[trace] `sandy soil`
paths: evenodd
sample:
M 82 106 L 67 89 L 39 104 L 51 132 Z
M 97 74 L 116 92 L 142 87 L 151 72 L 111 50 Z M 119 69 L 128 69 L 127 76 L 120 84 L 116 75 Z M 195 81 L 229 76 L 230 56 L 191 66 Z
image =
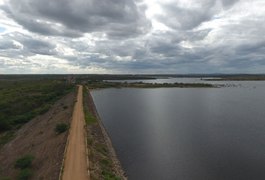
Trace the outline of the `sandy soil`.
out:
M 65 157 L 63 173 L 62 178 L 64 180 L 88 180 L 89 178 L 88 166 L 87 161 L 86 145 L 85 130 L 85 124 L 83 106 L 83 87 L 79 85 L 78 92 L 77 101 L 75 107 L 74 106 L 73 118 L 71 124 L 68 140 L 68 143 Z
M 17 159 L 26 154 L 32 154 L 35 158 L 33 161 L 32 167 L 33 175 L 32 179 L 58 180 L 63 157 L 63 155 L 67 139 L 67 132 L 58 135 L 54 130 L 56 124 L 62 122 L 69 123 L 72 117 L 73 108 L 76 95 L 74 92 L 67 95 L 55 103 L 48 112 L 42 115 L 35 118 L 20 128 L 16 133 L 14 139 L 2 147 L 0 151 L 0 177 L 10 177 L 10 179 L 15 179 L 18 174 L 19 170 L 14 168 L 14 165 Z M 66 105 L 68 108 L 64 108 Z

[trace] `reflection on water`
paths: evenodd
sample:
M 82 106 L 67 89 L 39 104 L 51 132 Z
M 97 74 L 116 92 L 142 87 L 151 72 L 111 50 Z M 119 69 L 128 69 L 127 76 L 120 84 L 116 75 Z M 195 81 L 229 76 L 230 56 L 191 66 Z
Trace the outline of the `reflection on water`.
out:
M 176 179 L 183 180 L 254 180 L 265 179 L 265 113 L 264 109 L 265 105 L 265 82 L 240 82 L 243 88 L 169 88 L 147 89 L 107 89 L 94 91 L 92 94 L 99 113 L 104 124 L 111 138 L 120 160 L 124 168 L 130 179 L 141 180 L 151 179 L 172 180 Z

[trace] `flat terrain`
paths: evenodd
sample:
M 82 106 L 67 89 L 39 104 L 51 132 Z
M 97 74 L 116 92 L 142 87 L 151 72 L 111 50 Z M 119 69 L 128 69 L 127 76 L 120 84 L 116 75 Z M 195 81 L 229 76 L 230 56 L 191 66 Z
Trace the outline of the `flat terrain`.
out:
M 35 157 L 32 163 L 32 170 L 33 174 L 32 179 L 58 180 L 59 175 L 63 157 L 63 154 L 65 147 L 67 139 L 67 132 L 57 134 L 54 129 L 55 129 L 57 123 L 64 123 L 69 124 L 72 117 L 73 108 L 76 95 L 75 92 L 72 92 L 67 95 L 63 97 L 52 105 L 50 109 L 45 113 L 36 117 L 25 124 L 14 134 L 14 139 L 5 144 L 0 150 L 0 179 L 3 179 L 3 177 L 7 177 L 15 180 L 20 170 L 14 168 L 15 163 L 17 159 L 24 155 L 29 154 L 33 155 Z
M 65 160 L 64 164 L 64 168 L 62 178 L 64 180 L 87 180 L 89 179 L 88 170 L 87 158 L 86 149 L 85 127 L 85 123 L 83 107 L 83 87 L 79 85 L 78 92 L 77 101 L 74 108 L 73 117 L 71 124 L 68 140 L 68 142 Z

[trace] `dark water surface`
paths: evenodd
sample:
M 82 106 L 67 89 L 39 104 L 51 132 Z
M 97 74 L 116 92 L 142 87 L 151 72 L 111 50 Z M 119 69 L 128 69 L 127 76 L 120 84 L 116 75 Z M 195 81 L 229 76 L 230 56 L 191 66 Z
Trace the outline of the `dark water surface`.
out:
M 97 109 L 104 124 L 112 140 L 115 149 L 124 169 L 130 179 L 135 180 L 265 180 L 265 82 L 242 82 L 244 86 L 233 88 L 169 88 L 147 89 L 113 89 L 97 90 L 92 93 Z

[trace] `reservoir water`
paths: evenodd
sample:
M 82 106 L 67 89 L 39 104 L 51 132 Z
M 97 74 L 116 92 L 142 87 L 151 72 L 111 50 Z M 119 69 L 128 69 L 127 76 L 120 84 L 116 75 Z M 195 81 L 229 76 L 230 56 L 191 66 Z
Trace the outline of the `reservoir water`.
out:
M 236 83 L 238 87 L 214 88 L 173 88 L 139 89 L 134 88 L 112 89 L 95 90 L 92 93 L 98 112 L 111 139 L 119 159 L 129 179 L 136 180 L 265 180 L 265 81 L 258 82 L 215 82 L 220 84 L 229 83 Z

